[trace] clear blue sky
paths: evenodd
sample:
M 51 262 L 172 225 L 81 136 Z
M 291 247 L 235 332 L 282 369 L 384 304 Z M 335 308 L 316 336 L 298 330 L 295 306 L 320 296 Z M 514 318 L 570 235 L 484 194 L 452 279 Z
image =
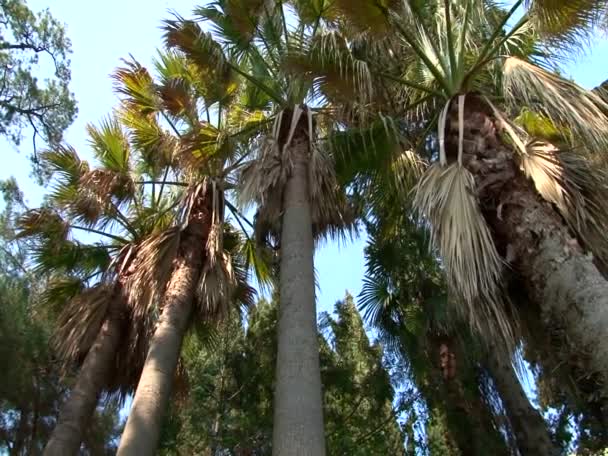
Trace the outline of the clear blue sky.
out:
M 78 103 L 79 113 L 77 121 L 68 129 L 66 140 L 82 153 L 86 153 L 85 125 L 89 122 L 96 122 L 111 111 L 116 103 L 109 74 L 130 54 L 147 66 L 161 43 L 160 21 L 168 16 L 169 8 L 187 17 L 198 3 L 191 0 L 125 0 L 87 1 L 65 0 L 29 0 L 28 5 L 36 11 L 50 6 L 53 16 L 67 24 L 67 32 L 73 43 L 72 70 L 73 80 L 72 87 Z M 331 242 L 325 243 L 316 254 L 316 265 L 320 288 L 318 294 L 319 310 L 332 310 L 334 302 L 343 297 L 346 289 L 356 296 L 360 290 L 364 271 L 363 256 L 364 239 L 360 239 L 341 247 Z M 599 35 L 590 55 L 583 56 L 567 68 L 567 73 L 584 87 L 593 87 L 608 78 L 608 73 L 604 69 L 608 60 L 608 41 Z M 6 142 L 0 142 L 0 146 L 4 149 L 1 156 L 7 161 L 0 171 L 0 179 L 15 175 L 32 206 L 38 204 L 43 190 L 35 186 L 28 177 L 30 170 L 25 155 L 31 152 L 30 140 L 25 140 L 18 155 Z

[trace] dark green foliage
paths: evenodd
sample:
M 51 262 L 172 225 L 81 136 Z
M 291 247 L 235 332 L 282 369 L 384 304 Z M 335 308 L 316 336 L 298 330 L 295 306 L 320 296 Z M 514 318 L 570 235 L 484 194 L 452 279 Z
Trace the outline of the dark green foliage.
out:
M 68 87 L 70 81 L 69 56 L 71 52 L 71 44 L 65 33 L 64 26 L 53 17 L 48 10 L 37 13 L 31 11 L 24 0 L 0 0 L 0 69 L 2 73 L 0 91 L 0 133 L 18 145 L 22 137 L 22 130 L 26 127 L 32 127 L 34 134 L 34 145 L 38 135 L 47 143 L 55 144 L 60 141 L 64 130 L 71 124 L 76 114 L 76 107 L 74 98 Z
M 183 354 L 185 372 L 188 379 L 189 397 L 186 401 L 176 400 L 164 425 L 161 454 L 217 454 L 220 449 L 231 455 L 271 454 L 274 368 L 276 360 L 276 330 L 277 304 L 263 301 L 250 312 L 246 329 L 235 319 L 225 322 L 220 330 L 220 336 L 213 349 L 205 349 L 195 336 L 191 335 L 185 343 Z M 382 364 L 382 349 L 379 345 L 370 344 L 351 296 L 336 304 L 336 317 L 323 315 L 321 319 L 325 337 L 321 336 L 321 361 L 328 454 L 336 455 L 404 454 L 403 444 L 404 436 L 397 421 L 398 410 L 393 409 L 393 390 L 387 373 Z

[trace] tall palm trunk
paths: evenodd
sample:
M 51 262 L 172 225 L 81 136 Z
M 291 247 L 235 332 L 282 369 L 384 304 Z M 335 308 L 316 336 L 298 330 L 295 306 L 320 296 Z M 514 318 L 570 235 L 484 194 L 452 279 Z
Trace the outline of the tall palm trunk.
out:
M 531 299 L 535 301 L 541 310 L 542 318 L 545 323 L 555 327 L 564 327 L 574 350 L 586 352 L 589 356 L 589 370 L 608 380 L 608 283 L 594 263 L 593 257 L 582 249 L 562 218 L 554 208 L 540 197 L 531 181 L 523 175 L 516 162 L 513 150 L 502 142 L 498 134 L 498 122 L 476 102 L 467 103 L 465 118 L 465 165 L 475 176 L 483 212 L 493 232 L 497 247 L 520 277 Z M 452 143 L 458 131 L 457 123 L 451 122 Z M 606 380 L 603 393 L 608 395 L 608 382 Z
M 559 454 L 558 450 L 552 443 L 547 425 L 541 415 L 531 404 L 523 389 L 522 385 L 516 376 L 510 359 L 502 357 L 493 352 L 488 356 L 486 365 L 490 372 L 504 405 L 516 439 L 518 448 L 522 456 L 531 455 L 545 456 Z
M 479 456 L 488 454 L 503 456 L 510 454 L 509 450 L 503 438 L 493 425 L 492 413 L 488 406 L 479 393 L 477 384 L 478 376 L 475 368 L 463 362 L 465 354 L 464 347 L 456 337 L 432 335 L 429 337 L 431 352 L 434 356 L 430 361 L 432 368 L 433 377 L 429 385 L 434 385 L 428 396 L 436 401 L 434 406 L 442 407 L 446 413 L 447 422 L 451 438 L 446 438 L 446 442 L 452 441 L 457 447 L 460 454 L 464 456 Z M 455 358 L 449 357 L 450 352 Z M 447 352 L 441 348 L 447 348 Z
M 67 456 L 76 455 L 79 451 L 85 430 L 93 414 L 103 387 L 107 384 L 113 365 L 114 357 L 120 343 L 124 322 L 124 307 L 122 303 L 121 289 L 118 285 L 114 300 L 110 306 L 108 316 L 101 327 L 94 343 L 88 353 L 80 370 L 75 384 L 68 398 L 61 408 L 57 424 L 44 450 L 44 456 Z
M 281 242 L 280 285 L 280 298 L 278 332 L 278 347 L 274 411 L 273 452 L 274 456 L 325 456 L 325 447 L 319 355 L 319 347 L 317 337 L 315 293 L 314 289 L 313 242 L 311 208 L 309 197 L 309 143 L 305 133 L 294 137 L 292 154 L 294 158 L 292 174 L 288 179 L 283 197 L 283 208 Z
M 196 203 L 197 207 L 193 209 L 190 221 L 182 236 L 179 254 L 175 262 L 173 271 L 166 288 L 162 312 L 151 343 L 125 428 L 121 437 L 117 455 L 122 456 L 151 456 L 155 454 L 159 439 L 162 421 L 170 397 L 172 382 L 179 358 L 183 339 L 193 310 L 195 292 L 205 260 L 205 246 L 209 233 L 211 221 L 210 192 Z

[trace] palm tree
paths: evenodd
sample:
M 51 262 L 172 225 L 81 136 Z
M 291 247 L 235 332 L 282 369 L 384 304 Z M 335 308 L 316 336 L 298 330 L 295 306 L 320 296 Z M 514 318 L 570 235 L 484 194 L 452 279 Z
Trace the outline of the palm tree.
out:
M 362 310 L 389 350 L 409 368 L 415 382 L 423 393 L 429 408 L 445 410 L 447 424 L 456 445 L 462 454 L 486 454 L 491 446 L 493 454 L 509 454 L 508 449 L 518 448 L 521 454 L 558 454 L 542 417 L 531 405 L 515 373 L 510 355 L 504 353 L 500 346 L 489 349 L 447 308 L 444 280 L 435 258 L 427 252 L 428 237 L 424 231 L 414 225 L 399 209 L 385 203 L 373 206 L 373 220 L 366 224 L 370 237 L 366 250 L 367 272 L 360 300 Z M 511 441 L 506 442 L 498 433 L 499 429 L 506 430 L 516 443 L 516 448 Z M 497 409 L 509 418 L 506 426 L 493 411 Z
M 295 19 L 294 27 L 288 26 L 286 2 L 253 1 L 246 4 L 222 0 L 196 10 L 197 16 L 211 25 L 214 34 L 205 33 L 197 22 L 180 18 L 166 23 L 167 45 L 179 48 L 194 64 L 206 68 L 226 68 L 239 75 L 247 87 L 236 102 L 242 112 L 264 121 L 256 122 L 254 139 L 247 146 L 247 161 L 241 174 L 240 198 L 243 203 L 257 202 L 256 230 L 258 239 L 273 241 L 280 252 L 280 316 L 278 324 L 278 354 L 274 411 L 273 454 L 325 454 L 322 402 L 315 304 L 313 258 L 315 237 L 339 232 L 348 223 L 345 200 L 336 184 L 331 161 L 322 148 L 323 143 L 318 139 L 320 131 L 329 131 L 335 123 L 334 117 L 316 115 L 328 112 L 320 107 L 326 100 L 319 92 L 319 82 L 307 75 L 286 72 L 285 63 L 290 59 L 293 49 L 314 38 L 324 23 L 319 5 L 305 2 L 294 2 L 295 10 L 289 10 Z M 327 46 L 334 47 L 334 41 L 326 41 Z M 333 60 L 334 67 L 341 63 Z
M 194 181 L 193 171 L 212 149 L 201 133 L 217 131 L 205 126 L 189 129 L 183 137 L 175 127 L 175 118 L 191 115 L 179 103 L 195 102 L 194 92 L 184 93 L 179 78 L 189 71 L 183 59 L 171 54 L 161 54 L 157 65 L 162 81 L 156 84 L 145 69 L 134 61 L 116 72 L 117 90 L 125 99 L 117 117 L 104 122 L 101 128 L 88 127 L 93 151 L 101 166 L 91 170 L 86 162 L 81 161 L 74 150 L 66 146 L 44 154 L 45 166 L 58 178 L 50 199 L 51 207 L 31 212 L 22 220 L 23 234 L 38 238 L 38 247 L 34 254 L 36 260 L 47 270 L 81 271 L 74 281 L 62 281 L 47 294 L 54 298 L 74 297 L 62 314 L 62 324 L 57 336 L 60 352 L 66 360 L 83 363 L 71 396 L 63 407 L 58 425 L 45 451 L 49 454 L 75 454 L 80 446 L 83 431 L 102 391 L 119 391 L 123 398 L 137 386 L 158 314 L 158 304 L 169 276 L 182 232 L 179 220 L 201 197 L 206 189 L 216 189 L 207 179 Z M 228 250 L 221 245 L 221 206 L 212 198 L 214 237 L 208 244 L 213 254 L 198 293 L 207 295 L 204 314 L 210 318 L 228 298 L 250 303 L 252 290 L 245 283 L 245 273 L 239 262 L 244 253 L 255 262 L 255 252 L 243 250 L 246 244 L 239 243 Z M 108 239 L 111 243 L 87 245 L 68 240 L 68 234 L 75 229 Z M 82 291 L 81 281 L 91 285 Z M 216 137 L 210 139 L 215 148 Z
M 223 240 L 227 229 L 225 213 L 226 206 L 240 225 L 245 219 L 226 198 L 225 193 L 234 187 L 231 172 L 238 168 L 239 152 L 238 142 L 247 131 L 235 130 L 227 119 L 232 115 L 230 101 L 236 89 L 232 73 L 220 67 L 204 69 L 190 64 L 172 51 L 162 55 L 160 86 L 153 82 L 145 69 L 135 62 L 119 71 L 118 76 L 122 83 L 123 119 L 133 127 L 138 140 L 145 144 L 148 140 L 147 132 L 157 130 L 159 113 L 172 128 L 177 140 L 173 156 L 157 170 L 162 182 L 159 193 L 172 175 L 186 185 L 177 222 L 148 241 L 140 252 L 129 290 L 132 300 L 161 311 L 153 333 L 131 410 L 119 445 L 118 454 L 153 454 L 158 443 L 162 419 L 168 402 L 184 336 L 195 319 L 204 322 L 216 321 L 228 313 L 228 306 L 237 303 L 248 305 L 252 303 L 253 290 L 246 284 L 248 266 L 257 265 L 258 280 L 265 280 L 261 264 L 256 262 L 252 242 L 227 245 Z M 212 114 L 216 119 L 216 126 L 210 121 Z
M 574 8 L 558 2 L 529 1 L 522 12 L 523 0 L 516 1 L 508 12 L 481 0 L 414 2 L 380 2 L 364 0 L 355 9 L 347 2 L 336 1 L 332 14 L 337 15 L 360 35 L 351 34 L 353 51 L 366 62 L 375 80 L 375 90 L 388 94 L 374 109 L 394 118 L 403 119 L 422 141 L 410 143 L 415 154 L 429 141 L 437 145 L 438 155 L 422 158 L 428 163 L 414 190 L 413 209 L 432 229 L 432 239 L 446 272 L 449 287 L 457 298 L 451 301 L 477 330 L 494 337 L 498 333 L 512 343 L 515 331 L 504 298 L 505 263 L 514 271 L 550 326 L 565 324 L 573 349 L 589 354 L 589 370 L 606 378 L 608 362 L 608 347 L 602 342 L 608 335 L 608 284 L 600 269 L 606 262 L 607 246 L 603 234 L 608 226 L 604 210 L 606 181 L 599 157 L 608 144 L 608 105 L 595 93 L 582 88 L 553 71 L 557 46 L 576 46 L 606 2 L 577 2 Z M 314 73 L 324 75 L 323 68 L 315 67 Z
M 55 178 L 47 206 L 27 212 L 20 221 L 20 236 L 31 238 L 33 245 L 32 257 L 39 270 L 56 277 L 45 294 L 50 305 L 67 303 L 60 313 L 57 331 L 54 337 L 60 357 L 65 363 L 65 371 L 69 373 L 74 363 L 81 366 L 68 400 L 62 406 L 57 424 L 45 449 L 45 454 L 77 454 L 84 432 L 102 391 L 118 391 L 123 397 L 136 382 L 138 372 L 137 351 L 120 350 L 120 345 L 127 339 L 128 327 L 136 317 L 129 311 L 126 294 L 127 280 L 139 245 L 146 236 L 162 228 L 170 214 L 158 212 L 146 212 L 144 195 L 135 188 L 140 178 L 134 174 L 132 167 L 135 154 L 125 132 L 115 118 L 109 118 L 98 127 L 88 126 L 92 150 L 100 165 L 92 168 L 70 146 L 60 146 L 41 155 L 41 162 Z M 85 240 L 78 241 L 78 233 L 85 233 Z

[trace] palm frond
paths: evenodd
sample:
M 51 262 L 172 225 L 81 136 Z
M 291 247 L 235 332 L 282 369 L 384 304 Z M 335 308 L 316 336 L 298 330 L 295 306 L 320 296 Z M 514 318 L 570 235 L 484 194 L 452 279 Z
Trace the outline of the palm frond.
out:
M 321 147 L 316 138 L 312 111 L 307 106 L 298 106 L 291 110 L 281 111 L 276 117 L 271 133 L 262 138 L 258 156 L 242 168 L 240 181 L 239 204 L 246 207 L 255 202 L 259 205 L 256 227 L 258 239 L 266 238 L 266 234 L 274 233 L 276 237 L 280 231 L 283 191 L 285 185 L 293 167 L 295 147 L 307 146 L 309 155 L 309 187 L 312 215 L 313 228 L 316 239 L 320 239 L 326 236 L 340 235 L 354 227 L 354 215 L 337 182 L 332 159 Z M 301 138 L 295 136 L 298 129 L 304 130 L 308 138 L 305 144 L 300 144 Z M 291 148 L 293 141 L 297 141 L 297 145 Z
M 55 211 L 49 208 L 39 208 L 30 210 L 24 213 L 17 221 L 17 238 L 34 237 L 40 237 L 44 239 L 59 240 L 66 240 L 69 232 L 69 224 Z
M 502 275 L 503 262 L 495 247 L 490 231 L 480 211 L 475 195 L 474 178 L 467 169 L 455 163 L 446 167 L 436 164 L 428 168 L 417 185 L 413 206 L 423 221 L 431 224 L 431 244 L 437 249 L 446 273 L 448 286 L 455 291 L 456 303 L 461 303 L 463 308 L 458 308 L 459 313 L 468 320 L 473 328 L 491 340 L 489 329 L 497 330 L 507 344 L 513 341 L 513 332 L 501 297 L 500 282 Z
M 533 110 L 545 116 L 561 129 L 567 129 L 570 133 L 570 141 L 574 144 L 583 144 L 588 147 L 590 151 L 601 153 L 608 149 L 608 118 L 605 113 L 608 112 L 608 105 L 598 95 L 541 68 L 514 57 L 505 60 L 504 69 L 504 90 L 507 101 L 515 106 L 527 105 Z
M 159 175 L 161 170 L 165 169 L 173 163 L 174 154 L 178 147 L 178 142 L 174 135 L 170 134 L 161 127 L 157 119 L 134 114 L 130 111 L 124 110 L 119 113 L 121 122 L 127 127 L 132 145 L 137 152 L 135 155 L 142 172 L 153 177 Z
M 201 71 L 204 74 L 219 76 L 220 75 L 224 76 L 228 73 L 230 68 L 221 47 L 213 38 L 211 34 L 205 33 L 202 29 L 196 22 L 184 19 L 177 16 L 175 20 L 168 20 L 164 21 L 165 39 L 166 45 L 170 48 L 177 48 L 187 56 Z
M 89 136 L 89 142 L 96 157 L 101 163 L 103 167 L 116 173 L 126 174 L 129 172 L 130 146 L 128 139 L 117 118 L 115 117 L 108 117 L 102 121 L 99 127 L 91 124 L 87 125 L 86 129 Z
M 608 245 L 605 241 L 605 234 L 608 229 L 608 218 L 605 206 L 608 188 L 608 177 L 603 169 L 595 167 L 588 159 L 573 151 L 560 151 L 550 144 L 539 141 L 530 141 L 527 145 L 527 153 L 520 157 L 522 168 L 526 175 L 532 179 L 539 194 L 546 200 L 554 204 L 570 227 L 582 242 L 584 247 L 591 251 L 602 263 L 608 264 Z
M 181 228 L 174 227 L 143 240 L 137 247 L 137 254 L 130 268 L 132 272 L 124 278 L 128 304 L 135 319 L 145 321 L 158 314 L 165 288 L 173 270 L 173 263 L 177 255 L 181 236 Z
M 372 79 L 370 71 L 366 62 L 355 58 L 351 52 L 344 37 L 337 32 L 332 32 L 316 36 L 309 42 L 299 44 L 295 50 L 286 56 L 285 64 L 293 74 L 305 75 L 315 79 L 315 83 L 326 97 L 332 100 L 350 101 L 357 98 L 364 105 L 372 99 Z
M 389 18 L 388 11 L 394 9 L 399 8 L 402 3 L 398 0 L 361 0 L 356 2 L 352 2 L 348 0 L 336 0 L 334 3 L 340 14 L 347 22 L 350 28 L 359 32 L 374 35 L 384 35 L 389 29 Z
M 102 325 L 106 318 L 108 308 L 112 300 L 116 298 L 111 285 L 101 283 L 93 287 L 83 290 L 70 300 L 59 317 L 57 329 L 53 337 L 53 342 L 61 359 L 68 365 L 75 362 L 81 362 L 93 344 Z
M 142 116 L 149 116 L 158 112 L 159 106 L 158 98 L 153 80 L 148 70 L 133 58 L 130 60 L 124 60 L 125 66 L 117 69 L 113 75 L 115 83 L 115 90 L 121 98 L 125 108 Z
M 606 17 L 607 9 L 606 1 L 601 0 L 526 0 L 526 4 L 531 21 L 534 25 L 535 30 L 540 36 L 551 44 L 562 46 L 568 45 L 572 47 L 578 47 L 586 41 L 595 26 L 599 24 L 601 20 Z

